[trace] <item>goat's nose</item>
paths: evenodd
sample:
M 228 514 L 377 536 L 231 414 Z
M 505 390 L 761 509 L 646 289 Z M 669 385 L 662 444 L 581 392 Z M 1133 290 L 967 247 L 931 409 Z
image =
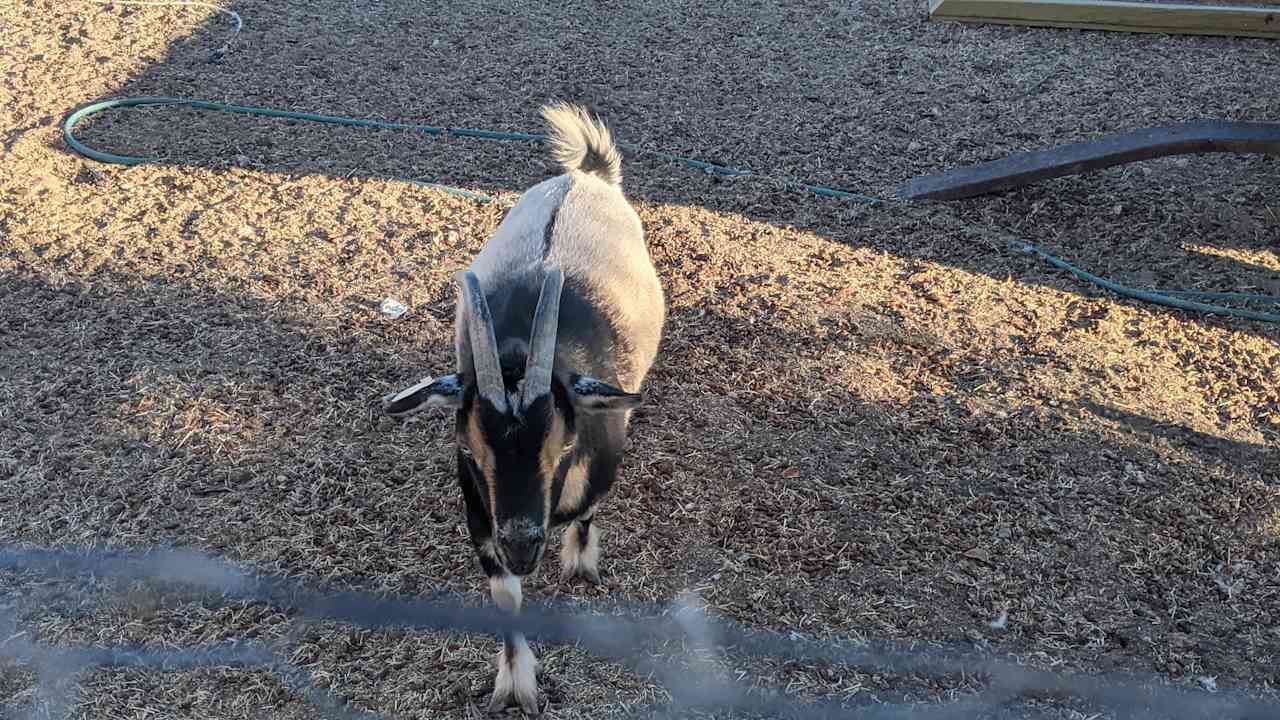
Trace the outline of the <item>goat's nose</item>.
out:
M 542 526 L 522 524 L 517 526 L 504 528 L 500 533 L 500 539 L 506 544 L 514 546 L 524 546 L 535 545 L 545 541 L 546 533 Z
M 546 538 L 546 531 L 540 527 L 525 527 L 513 532 L 501 534 L 501 539 L 509 570 L 517 574 L 527 574 L 533 571 L 537 564 Z
M 517 532 L 509 534 L 504 538 L 506 547 L 520 554 L 527 554 L 536 551 L 544 543 L 546 536 L 545 530 L 539 527 L 522 529 Z

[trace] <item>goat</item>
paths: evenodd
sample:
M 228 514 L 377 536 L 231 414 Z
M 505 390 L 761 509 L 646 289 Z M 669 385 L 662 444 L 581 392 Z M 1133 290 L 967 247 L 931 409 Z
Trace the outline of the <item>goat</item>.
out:
M 536 571 L 544 553 L 548 530 L 566 525 L 560 555 L 563 582 L 576 578 L 599 584 L 600 529 L 594 514 L 616 480 L 633 411 L 641 402 L 639 391 L 655 359 L 665 323 L 664 293 L 647 249 L 641 221 L 621 190 L 621 157 L 604 122 L 576 105 L 556 104 L 542 108 L 550 150 L 563 173 L 527 189 L 467 269 L 458 274 L 459 294 L 455 316 L 456 372 L 384 397 L 384 411 L 398 418 L 430 406 L 455 408 L 457 472 L 470 537 L 498 608 L 517 615 L 522 604 L 521 578 Z M 514 704 L 529 714 L 537 713 L 536 659 L 521 633 L 504 634 L 490 707 L 493 712 Z

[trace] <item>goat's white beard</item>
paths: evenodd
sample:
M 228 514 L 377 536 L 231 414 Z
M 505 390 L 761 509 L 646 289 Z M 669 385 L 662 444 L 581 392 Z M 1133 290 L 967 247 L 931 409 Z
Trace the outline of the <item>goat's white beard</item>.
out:
M 508 613 L 518 613 L 522 605 L 522 590 L 520 578 L 511 574 L 507 574 L 500 577 L 490 577 L 490 584 L 491 596 L 498 608 Z

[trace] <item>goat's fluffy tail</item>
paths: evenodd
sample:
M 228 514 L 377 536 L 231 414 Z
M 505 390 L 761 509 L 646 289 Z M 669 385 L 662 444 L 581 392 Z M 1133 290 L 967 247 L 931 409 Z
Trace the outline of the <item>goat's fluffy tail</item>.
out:
M 622 156 L 613 142 L 610 131 L 598 117 L 579 106 L 565 103 L 544 106 L 541 112 L 547 127 L 547 140 L 553 157 L 566 172 L 576 170 L 595 175 L 614 185 L 620 185 L 622 180 Z

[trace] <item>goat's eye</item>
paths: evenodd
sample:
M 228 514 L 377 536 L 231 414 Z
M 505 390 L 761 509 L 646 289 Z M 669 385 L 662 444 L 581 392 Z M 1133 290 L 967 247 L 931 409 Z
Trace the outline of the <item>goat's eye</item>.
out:
M 473 454 L 470 448 L 464 445 L 459 445 L 459 452 L 466 457 L 471 458 Z

